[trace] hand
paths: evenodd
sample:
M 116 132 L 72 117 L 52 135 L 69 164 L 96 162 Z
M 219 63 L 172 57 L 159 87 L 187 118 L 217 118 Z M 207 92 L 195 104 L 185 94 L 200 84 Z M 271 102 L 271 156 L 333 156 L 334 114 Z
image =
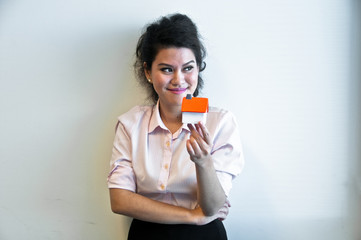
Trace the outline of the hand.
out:
M 193 210 L 192 211 L 192 212 L 196 219 L 196 225 L 204 225 L 209 223 L 216 219 L 218 219 L 222 221 L 225 220 L 229 213 L 229 209 L 231 206 L 231 205 L 228 198 L 222 208 L 220 208 L 218 212 L 215 215 L 211 216 L 205 216 L 203 213 L 202 209 L 198 206 Z
M 197 164 L 199 164 L 203 163 L 206 159 L 210 157 L 212 146 L 211 138 L 207 129 L 204 125 L 203 123 L 199 122 L 199 123 L 194 125 L 190 124 L 187 125 L 191 132 L 191 135 L 186 144 L 188 153 L 189 153 L 191 160 Z
M 218 217 L 218 219 L 222 221 L 225 220 L 229 213 L 229 209 L 231 206 L 230 202 L 227 198 L 226 201 L 224 205 L 219 211 L 218 213 L 222 216 Z

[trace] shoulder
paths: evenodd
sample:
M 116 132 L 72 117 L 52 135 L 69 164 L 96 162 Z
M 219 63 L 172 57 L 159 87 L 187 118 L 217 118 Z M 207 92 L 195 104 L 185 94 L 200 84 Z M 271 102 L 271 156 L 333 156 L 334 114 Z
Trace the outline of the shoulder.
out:
M 118 119 L 119 123 L 125 127 L 123 128 L 130 129 L 134 127 L 132 126 L 137 126 L 143 122 L 145 121 L 149 121 L 150 117 L 151 117 L 154 107 L 154 105 L 139 105 L 132 108 L 128 111 L 119 116 Z
M 220 122 L 227 121 L 235 121 L 235 117 L 234 117 L 233 113 L 228 110 L 220 108 L 214 107 L 210 107 L 209 110 L 207 118 L 207 122 L 209 121 L 213 122 L 217 122 L 219 124 Z
M 231 111 L 228 110 L 215 107 L 210 107 L 207 116 L 207 120 L 206 125 L 209 131 L 214 135 L 216 135 L 222 133 L 228 133 L 231 131 L 238 131 L 238 124 L 236 119 L 234 115 Z

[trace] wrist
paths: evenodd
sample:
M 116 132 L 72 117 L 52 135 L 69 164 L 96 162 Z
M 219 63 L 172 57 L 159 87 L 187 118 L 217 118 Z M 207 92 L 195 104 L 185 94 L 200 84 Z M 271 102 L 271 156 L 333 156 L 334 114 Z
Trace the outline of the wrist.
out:
M 197 208 L 189 210 L 188 223 L 194 225 L 202 225 L 202 220 L 204 219 L 204 215 L 201 208 L 199 207 L 197 207 Z
M 207 169 L 211 167 L 212 168 L 214 167 L 212 159 L 212 158 L 210 155 L 201 160 L 196 162 L 195 163 L 196 166 L 202 168 Z

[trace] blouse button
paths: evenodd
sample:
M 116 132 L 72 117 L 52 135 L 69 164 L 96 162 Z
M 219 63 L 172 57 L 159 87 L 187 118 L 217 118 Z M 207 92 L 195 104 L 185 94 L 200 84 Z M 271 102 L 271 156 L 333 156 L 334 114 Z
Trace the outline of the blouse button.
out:
M 166 144 L 167 147 L 171 146 L 170 145 L 170 141 L 167 141 Z
M 163 184 L 160 185 L 160 186 L 163 191 L 165 189 L 165 185 Z
M 169 166 L 168 164 L 165 164 L 164 167 L 167 171 Z

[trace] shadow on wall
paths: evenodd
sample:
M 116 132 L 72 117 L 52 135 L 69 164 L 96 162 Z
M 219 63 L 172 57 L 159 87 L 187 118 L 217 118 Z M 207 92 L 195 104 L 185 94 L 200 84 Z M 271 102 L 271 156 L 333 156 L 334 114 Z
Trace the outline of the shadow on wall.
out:
M 350 140 L 349 149 L 351 164 L 350 163 L 349 198 L 349 205 L 348 207 L 350 222 L 353 232 L 353 239 L 361 239 L 361 230 L 359 227 L 361 220 L 361 165 L 360 161 L 361 155 L 361 91 L 361 72 L 360 68 L 361 60 L 361 49 L 360 45 L 361 37 L 361 1 L 355 0 L 352 3 L 352 16 L 351 21 L 352 25 L 351 48 L 351 62 L 350 97 L 349 114 L 350 124 L 349 132 Z

